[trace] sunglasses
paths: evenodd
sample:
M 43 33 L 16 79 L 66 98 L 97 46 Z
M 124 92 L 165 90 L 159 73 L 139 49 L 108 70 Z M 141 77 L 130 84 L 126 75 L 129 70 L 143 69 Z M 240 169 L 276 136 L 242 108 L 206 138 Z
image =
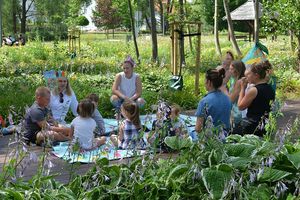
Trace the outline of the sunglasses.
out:
M 64 101 L 63 97 L 63 93 L 59 93 L 59 98 L 60 96 L 59 101 L 61 103 L 65 102 Z
M 63 82 L 67 82 L 67 80 L 57 80 L 62 83 Z

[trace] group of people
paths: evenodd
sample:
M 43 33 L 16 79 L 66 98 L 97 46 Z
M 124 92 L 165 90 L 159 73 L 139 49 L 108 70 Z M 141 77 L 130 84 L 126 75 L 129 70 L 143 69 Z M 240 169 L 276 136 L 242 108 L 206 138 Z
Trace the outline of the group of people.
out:
M 264 133 L 264 128 L 260 124 L 268 117 L 271 102 L 275 100 L 275 92 L 268 83 L 271 67 L 268 61 L 250 66 L 246 69 L 242 61 L 234 60 L 232 52 L 227 52 L 226 58 L 221 67 L 208 70 L 205 75 L 205 86 L 208 93 L 200 100 L 195 115 L 197 117 L 195 131 L 189 134 L 185 123 L 179 119 L 180 107 L 176 105 L 170 105 L 165 102 L 159 102 L 157 110 L 156 119 L 152 125 L 152 131 L 141 125 L 139 109 L 145 104 L 145 100 L 141 98 L 142 90 L 142 84 L 140 76 L 134 72 L 135 63 L 130 56 L 123 63 L 123 72 L 116 75 L 112 88 L 111 102 L 119 113 L 118 119 L 123 118 L 119 125 L 118 134 L 109 136 L 114 146 L 124 149 L 131 148 L 145 144 L 156 145 L 167 150 L 164 140 L 168 136 L 189 137 L 196 141 L 198 136 L 205 127 L 206 122 L 209 118 L 216 129 L 223 132 L 225 136 L 231 133 L 240 134 L 255 134 L 261 137 Z M 78 142 L 81 148 L 88 150 L 106 143 L 104 122 L 98 108 L 99 95 L 92 94 L 78 103 L 74 92 L 71 88 L 65 73 L 59 72 L 57 76 L 57 86 L 52 92 L 46 87 L 38 87 L 35 93 L 35 101 L 26 114 L 25 119 L 26 132 L 24 136 L 28 142 L 42 144 L 48 139 L 56 141 L 68 141 Z M 69 127 L 66 123 L 65 118 L 70 108 L 75 117 Z
M 3 34 L 2 39 L 2 43 L 5 45 L 11 46 L 16 45 L 23 45 L 21 46 L 25 45 L 26 41 L 24 36 L 23 34 L 19 34 L 19 36 L 20 37 L 16 38 L 11 35 L 10 35 L 7 37 L 6 38 Z
M 246 134 L 254 134 L 262 137 L 265 133 L 263 125 L 268 118 L 271 108 L 271 104 L 275 99 L 275 91 L 269 83 L 271 72 L 271 64 L 267 61 L 251 65 L 246 68 L 243 62 L 239 60 L 234 60 L 233 54 L 230 51 L 226 53 L 226 58 L 223 66 L 208 70 L 205 76 L 205 86 L 208 93 L 199 103 L 196 113 L 197 118 L 195 131 L 198 133 L 202 130 L 206 120 L 211 116 L 214 126 L 226 135 L 231 133 L 243 135 Z M 197 139 L 197 134 L 195 134 L 193 139 Z

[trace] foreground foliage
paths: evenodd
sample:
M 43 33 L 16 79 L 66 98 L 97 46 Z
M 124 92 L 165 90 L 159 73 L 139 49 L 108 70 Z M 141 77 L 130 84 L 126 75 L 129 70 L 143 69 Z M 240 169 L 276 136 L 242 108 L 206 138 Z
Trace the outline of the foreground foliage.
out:
M 45 154 L 39 160 L 39 168 L 37 174 L 28 181 L 24 182 L 21 175 L 25 168 L 29 166 L 29 162 L 38 161 L 33 152 L 28 152 L 20 140 L 10 143 L 10 147 L 15 147 L 8 157 L 12 158 L 5 165 L 0 176 L 0 199 L 15 199 L 296 199 L 300 192 L 300 145 L 299 140 L 295 143 L 290 142 L 300 124 L 297 119 L 293 125 L 288 125 L 285 130 L 268 129 L 269 133 L 263 138 L 252 135 L 241 136 L 237 135 L 230 135 L 223 144 L 218 138 L 211 135 L 211 130 L 207 129 L 201 135 L 200 140 L 196 143 L 192 143 L 188 138 L 184 139 L 173 137 L 166 139 L 166 144 L 174 150 L 172 154 L 156 154 L 154 150 L 142 157 L 136 157 L 119 165 L 109 165 L 109 161 L 105 158 L 98 160 L 94 166 L 83 176 L 77 175 L 73 176 L 68 184 L 62 184 L 54 180 L 55 175 L 48 175 L 53 165 Z M 274 124 L 268 127 L 277 126 Z

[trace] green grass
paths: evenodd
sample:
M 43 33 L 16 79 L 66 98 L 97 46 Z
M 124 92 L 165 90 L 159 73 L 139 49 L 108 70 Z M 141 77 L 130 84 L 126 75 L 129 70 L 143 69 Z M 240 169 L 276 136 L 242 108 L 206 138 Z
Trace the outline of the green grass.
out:
M 68 71 L 71 76 L 71 83 L 76 94 L 79 100 L 85 97 L 88 93 L 95 92 L 99 94 L 101 98 L 99 109 L 106 116 L 112 116 L 112 108 L 109 102 L 110 90 L 114 77 L 115 73 L 121 71 L 121 64 L 123 60 L 127 55 L 132 55 L 136 61 L 133 41 L 126 42 L 126 33 L 118 33 L 113 40 L 111 34 L 107 40 L 105 34 L 81 34 L 81 51 L 77 53 L 77 57 L 71 59 L 68 49 L 68 45 L 67 41 L 50 42 L 36 41 L 31 41 L 22 47 L 10 47 L 6 46 L 0 49 L 0 80 L 1 86 L 0 113 L 4 115 L 8 114 L 9 106 L 12 105 L 18 110 L 24 110 L 24 105 L 31 105 L 33 100 L 33 93 L 36 87 L 44 84 L 42 77 L 43 71 L 51 69 L 60 69 Z M 186 59 L 186 66 L 183 70 L 185 89 L 181 92 L 171 92 L 167 89 L 168 81 L 171 76 L 170 58 L 171 46 L 171 40 L 169 36 L 158 36 L 158 63 L 153 63 L 151 59 L 151 54 L 152 48 L 151 41 L 151 37 L 147 35 L 140 35 L 138 40 L 141 62 L 135 70 L 142 76 L 144 90 L 143 95 L 147 102 L 147 106 L 143 112 L 149 110 L 151 105 L 161 98 L 180 105 L 185 109 L 192 109 L 196 108 L 198 102 L 205 93 L 203 76 L 201 74 L 200 87 L 200 95 L 195 97 L 194 93 L 195 47 L 196 38 L 193 38 L 193 45 L 194 49 L 190 51 L 187 37 L 185 41 Z M 277 74 L 279 81 L 277 94 L 281 98 L 300 98 L 300 78 L 296 71 L 296 53 L 290 51 L 288 39 L 286 36 L 280 36 L 276 42 L 263 39 L 261 42 L 267 46 L 270 53 L 269 58 L 274 67 L 275 74 Z M 204 34 L 201 38 L 201 63 L 200 70 L 203 74 L 208 68 L 214 68 L 222 62 L 215 52 L 215 46 L 213 36 Z M 220 33 L 220 43 L 223 54 L 227 51 L 232 49 L 231 42 L 227 40 L 227 34 Z M 241 40 L 238 40 L 239 46 L 244 56 L 254 43 Z

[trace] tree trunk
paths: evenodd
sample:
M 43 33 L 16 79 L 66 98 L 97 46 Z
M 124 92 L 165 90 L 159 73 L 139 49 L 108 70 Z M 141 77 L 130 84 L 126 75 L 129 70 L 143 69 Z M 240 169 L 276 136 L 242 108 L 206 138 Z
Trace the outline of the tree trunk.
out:
M 191 52 L 193 52 L 192 37 L 193 36 L 189 36 L 189 43 L 190 51 Z M 190 24 L 187 24 L 187 30 L 189 35 L 191 34 L 191 29 L 190 31 L 191 27 L 190 29 Z M 188 17 L 188 13 L 187 6 L 185 10 L 186 18 L 185 16 L 186 20 Z M 187 4 L 186 0 L 185 0 L 184 4 L 185 2 L 185 6 Z
M 2 39 L 3 41 L 2 34 L 3 34 L 2 31 L 2 6 L 3 0 L 0 0 L 0 47 L 2 47 Z
M 171 0 L 168 0 L 166 6 L 166 14 L 165 12 L 166 15 L 164 19 L 165 29 L 165 31 L 169 29 L 169 24 L 168 17 L 169 19 L 169 14 L 171 11 L 171 9 L 170 9 L 172 5 L 171 4 Z
M 138 63 L 140 63 L 140 59 L 138 47 L 136 37 L 135 30 L 134 21 L 132 9 L 131 2 L 131 0 L 128 0 L 128 4 L 130 13 L 131 27 L 133 38 L 136 52 L 136 56 L 138 61 Z
M 294 35 L 292 30 L 289 30 L 290 38 L 290 42 L 291 52 L 292 50 L 294 53 L 295 48 L 293 39 L 294 41 L 293 35 L 294 37 Z
M 255 14 L 254 29 L 254 35 L 255 33 L 254 39 L 255 43 L 258 43 L 259 41 L 259 2 L 258 0 L 254 0 L 254 8 Z
M 149 2 L 150 6 L 151 23 L 151 27 L 152 27 L 151 31 L 152 43 L 152 59 L 155 63 L 157 60 L 158 51 L 157 46 L 157 39 L 156 26 L 155 11 L 154 4 L 154 0 L 150 0 Z
M 149 21 L 149 17 L 148 19 L 147 15 L 145 15 L 146 24 L 151 32 L 151 26 Z
M 300 74 L 300 35 L 297 35 L 298 45 L 298 51 L 297 56 L 298 54 L 297 58 L 298 62 L 298 71 Z
M 181 75 L 181 69 L 182 67 L 185 62 L 184 49 L 184 38 L 183 25 L 182 22 L 179 26 L 179 44 L 180 60 L 180 72 L 179 72 Z M 179 0 L 179 9 L 180 21 L 184 22 L 184 9 L 183 0 Z
M 22 0 L 22 8 L 21 23 L 21 33 L 24 34 L 26 33 L 26 1 L 28 0 Z
M 222 55 L 220 45 L 219 39 L 218 28 L 218 0 L 215 0 L 215 6 L 214 21 L 214 31 L 215 43 L 216 51 L 220 58 L 221 60 Z
M 242 55 L 242 54 L 238 46 L 235 36 L 232 22 L 229 8 L 228 4 L 228 0 L 223 0 L 224 8 L 226 14 L 228 25 L 228 30 L 230 35 L 231 41 L 232 44 L 239 57 L 243 56 Z
M 13 27 L 13 31 L 15 35 L 17 32 L 17 18 L 16 13 L 17 15 L 16 11 L 17 7 L 17 4 L 16 0 L 13 0 L 12 3 L 12 15 Z
M 161 30 L 163 33 L 164 35 L 164 12 L 163 7 L 162 0 L 158 0 L 160 1 L 158 2 L 160 7 L 160 14 L 161 26 Z

